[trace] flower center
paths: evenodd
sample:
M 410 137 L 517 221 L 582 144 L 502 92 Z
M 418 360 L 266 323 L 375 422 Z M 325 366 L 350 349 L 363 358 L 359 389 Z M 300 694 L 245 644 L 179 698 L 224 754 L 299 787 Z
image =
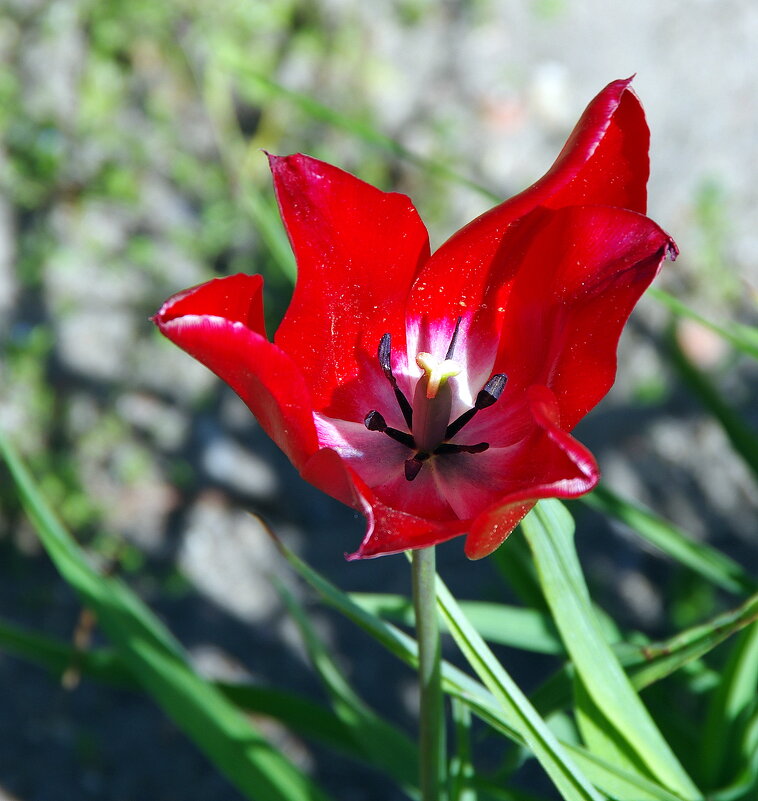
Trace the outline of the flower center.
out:
M 384 334 L 378 347 L 378 358 L 382 371 L 392 387 L 399 407 L 408 428 L 408 432 L 389 427 L 379 411 L 373 410 L 366 415 L 364 422 L 367 429 L 385 434 L 414 452 L 404 463 L 404 475 L 409 482 L 415 479 L 425 462 L 433 458 L 460 453 L 481 453 L 489 448 L 489 443 L 485 442 L 469 445 L 448 442 L 474 417 L 477 412 L 494 404 L 502 394 L 507 379 L 504 374 L 493 375 L 478 394 L 474 406 L 451 422 L 453 391 L 448 380 L 462 373 L 462 367 L 454 358 L 461 322 L 459 317 L 444 359 L 422 351 L 416 355 L 416 363 L 425 372 L 416 382 L 412 405 L 399 387 L 391 365 L 391 338 L 389 333 Z

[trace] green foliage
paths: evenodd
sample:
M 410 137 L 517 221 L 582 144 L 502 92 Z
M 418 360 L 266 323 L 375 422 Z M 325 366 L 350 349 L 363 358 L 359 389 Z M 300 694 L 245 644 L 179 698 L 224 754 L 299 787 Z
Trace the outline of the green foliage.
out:
M 92 491 L 93 474 L 136 491 L 146 476 L 191 496 L 196 484 L 196 466 L 124 417 L 117 402 L 126 391 L 172 393 L 145 382 L 138 367 L 156 358 L 146 319 L 166 294 L 219 272 L 258 271 L 265 275 L 270 323 L 281 317 L 296 274 L 269 184 L 262 147 L 278 152 L 302 150 L 340 163 L 379 185 L 409 190 L 434 224 L 450 212 L 453 191 L 487 202 L 501 195 L 470 176 L 450 150 L 452 120 L 440 112 L 433 141 L 421 151 L 379 124 L 364 89 L 382 70 L 367 58 L 349 20 L 335 26 L 321 4 L 280 0 L 213 4 L 196 0 L 76 0 L 44 4 L 32 15 L 18 3 L 0 18 L 0 181 L 12 222 L 17 299 L 0 324 L 0 451 L 0 524 L 4 532 L 26 531 L 29 522 L 61 575 L 95 616 L 109 645 L 85 649 L 0 621 L 1 651 L 42 667 L 66 683 L 75 676 L 148 694 L 244 795 L 257 801 L 315 801 L 325 794 L 252 725 L 246 713 L 276 721 L 307 741 L 387 775 L 410 797 L 418 796 L 413 737 L 360 698 L 296 594 L 278 588 L 305 644 L 308 661 L 324 688 L 326 703 L 304 697 L 290 688 L 206 681 L 193 668 L 182 646 L 128 586 L 105 571 L 122 571 L 138 584 L 149 559 L 109 523 L 107 493 Z M 758 579 L 748 565 L 691 535 L 682 527 L 604 485 L 581 502 L 632 532 L 631 547 L 664 555 L 673 573 L 664 630 L 649 634 L 627 630 L 596 606 L 573 544 L 573 524 L 558 502 L 542 503 L 492 559 L 500 583 L 497 595 L 457 601 L 439 584 L 440 620 L 452 660 L 443 664 L 443 685 L 453 716 L 449 801 L 543 801 L 519 786 L 522 764 L 536 757 L 563 798 L 627 801 L 752 801 L 758 793 Z M 758 357 L 758 328 L 727 316 L 741 301 L 740 285 L 727 269 L 729 228 L 720 184 L 703 183 L 693 203 L 702 246 L 692 258 L 694 282 L 717 288 L 720 321 L 696 312 L 684 299 L 657 288 L 650 293 L 666 316 L 705 325 L 727 348 L 729 369 Z M 284 547 L 282 556 L 314 595 L 411 668 L 418 666 L 412 606 L 405 596 L 343 592 Z M 671 336 L 660 358 L 707 419 L 722 428 L 725 445 L 758 477 L 758 441 L 748 399 L 730 396 L 724 370 L 696 364 Z M 105 318 L 116 308 L 143 325 L 114 374 L 94 379 L 65 360 L 66 321 L 94 308 Z M 70 33 L 81 49 L 71 82 L 75 101 L 63 107 L 29 85 L 22 67 L 27 46 Z M 502 665 L 499 646 L 516 649 L 547 668 L 549 676 L 535 687 L 519 688 Z M 100 284 L 116 287 L 105 299 L 65 289 L 71 273 L 88 267 Z M 398 25 L 422 25 L 431 4 L 415 0 L 395 4 Z M 658 375 L 636 393 L 650 412 L 666 403 L 668 384 Z M 498 735 L 505 744 L 501 764 L 482 766 L 480 743 Z M 159 587 L 165 598 L 187 593 L 188 581 L 174 569 Z M 320 87 L 307 90 L 285 77 L 316 63 Z M 566 12 L 563 0 L 539 0 L 531 11 L 547 21 Z M 215 401 L 201 388 L 180 399 L 185 411 L 207 408 Z M 97 746 L 82 737 L 79 748 L 91 756 Z M 17 458 L 11 438 L 32 469 Z
M 5 437 L 0 433 L 0 451 L 18 489 L 21 500 L 55 566 L 97 618 L 132 677 L 196 743 L 244 794 L 262 801 L 323 801 L 327 798 L 279 752 L 271 746 L 224 696 L 219 690 L 203 679 L 191 668 L 181 646 L 141 601 L 120 580 L 102 575 L 89 565 L 84 553 L 58 522 Z M 28 638 L 24 644 L 27 651 L 32 644 Z

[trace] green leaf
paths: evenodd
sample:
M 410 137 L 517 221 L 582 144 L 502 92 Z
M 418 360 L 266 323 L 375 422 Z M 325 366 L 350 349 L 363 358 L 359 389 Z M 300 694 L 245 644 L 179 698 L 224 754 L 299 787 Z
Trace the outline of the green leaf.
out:
M 681 632 L 666 640 L 644 644 L 618 643 L 613 646 L 614 652 L 625 669 L 634 688 L 640 690 L 693 663 L 740 630 L 758 619 L 758 595 L 754 595 L 739 607 L 716 617 L 707 622 Z M 570 706 L 575 670 L 573 664 L 568 663 L 555 673 L 532 694 L 531 700 L 540 713 L 545 717 Z
M 609 796 L 616 801 L 681 801 L 681 797 L 669 791 L 652 781 L 643 777 L 638 773 L 628 771 L 607 761 L 583 748 L 566 746 L 573 759 L 580 765 L 586 776 Z
M 711 546 L 691 540 L 682 530 L 662 519 L 640 504 L 626 500 L 604 485 L 600 485 L 590 494 L 580 499 L 587 505 L 624 523 L 650 543 L 677 561 L 713 583 L 730 592 L 741 595 L 754 592 L 758 587 L 758 582 L 747 573 L 740 565 Z
M 741 765 L 747 763 L 752 754 L 741 753 L 739 745 L 744 738 L 746 723 L 755 708 L 758 689 L 758 623 L 754 623 L 742 633 L 732 648 L 727 664 L 721 672 L 721 682 L 713 694 L 702 739 L 701 758 L 700 763 L 706 787 L 717 787 L 728 781 L 738 772 Z
M 643 776 L 650 776 L 645 766 L 626 740 L 597 705 L 586 687 L 582 677 L 575 672 L 574 681 L 575 718 L 584 743 L 591 753 L 595 754 L 610 764 L 615 765 L 630 773 L 634 773 Z
M 289 102 L 311 117 L 348 133 L 395 156 L 401 157 L 418 166 L 431 175 L 453 181 L 495 201 L 500 201 L 504 198 L 480 184 L 458 173 L 446 164 L 415 153 L 394 139 L 378 131 L 372 125 L 333 109 L 317 101 L 310 95 L 291 90 L 278 83 L 267 75 L 257 72 L 237 53 L 225 52 L 222 57 L 224 67 L 243 77 L 249 86 L 253 86 L 264 96 Z
M 736 609 L 722 614 L 707 622 L 686 630 L 663 642 L 650 643 L 643 646 L 625 646 L 622 650 L 622 663 L 626 667 L 633 686 L 638 690 L 671 674 L 682 667 L 701 657 L 745 627 L 754 623 L 758 618 L 758 595 L 757 593 Z
M 337 716 L 327 706 L 295 693 L 268 686 L 263 686 L 244 683 L 215 682 L 214 686 L 237 707 L 255 715 L 265 716 L 277 721 L 299 736 L 321 744 L 343 753 L 353 759 L 366 762 L 362 752 L 356 747 L 353 739 Z
M 471 715 L 469 707 L 459 700 L 454 698 L 451 703 L 454 732 L 454 738 L 455 752 L 451 761 L 449 771 L 450 789 L 449 796 L 451 801 L 477 801 L 477 795 L 474 783 L 475 771 L 472 761 L 471 746 Z
M 352 621 L 398 658 L 413 668 L 417 668 L 416 641 L 388 623 L 362 609 L 350 597 L 319 574 L 281 543 L 275 540 L 282 554 L 303 579 L 317 592 L 321 599 Z M 640 776 L 629 774 L 580 748 L 564 743 L 564 747 L 602 792 L 614 798 L 626 799 L 632 798 L 636 801 L 682 801 L 681 797 Z M 524 746 L 525 742 L 494 696 L 481 684 L 451 664 L 443 661 L 442 668 L 443 689 L 447 694 L 464 702 L 481 720 L 519 745 Z M 495 797 L 505 799 L 520 799 L 527 796 L 507 789 L 498 793 L 486 783 L 477 778 L 477 787 Z M 624 796 L 619 788 L 631 790 Z
M 736 453 L 739 454 L 754 476 L 758 478 L 758 435 L 724 399 L 708 375 L 695 366 L 680 347 L 673 331 L 669 331 L 668 342 L 672 364 L 693 393 L 720 424 Z
M 149 609 L 119 580 L 101 575 L 90 566 L 84 553 L 56 519 L 4 434 L 0 430 L 0 451 L 16 484 L 22 503 L 50 557 L 62 576 L 79 595 L 84 605 L 92 610 L 130 672 L 173 720 L 244 794 L 259 801 L 324 801 L 327 797 L 303 774 L 265 740 L 244 716 L 214 687 L 193 671 L 181 647 Z
M 365 762 L 365 758 L 343 725 L 327 707 L 297 694 L 272 687 L 244 683 L 214 682 L 214 686 L 233 703 L 245 711 L 277 720 L 296 734 L 340 751 L 352 758 Z M 130 672 L 114 649 L 108 648 L 81 651 L 66 642 L 27 630 L 4 621 L 0 621 L 0 650 L 45 668 L 60 679 L 72 668 L 83 677 L 118 687 L 140 690 L 140 683 Z
M 591 799 L 596 800 L 602 798 L 569 757 L 545 723 L 463 614 L 449 590 L 437 577 L 437 592 L 438 604 L 448 628 L 464 656 L 483 682 L 500 704 L 512 728 L 518 732 L 566 800 Z
M 606 640 L 592 608 L 589 595 L 573 545 L 574 521 L 559 501 L 551 499 L 540 502 L 521 524 L 533 553 L 543 589 L 568 652 L 592 699 L 654 778 L 682 797 L 693 801 L 702 797 L 667 744 L 636 693 Z
M 537 610 L 545 614 L 550 613 L 539 583 L 529 549 L 523 537 L 511 536 L 508 540 L 507 548 L 498 548 L 491 556 L 498 571 L 503 575 L 516 596 L 525 607 Z
M 203 97 L 204 107 L 210 119 L 218 150 L 226 175 L 231 195 L 239 206 L 249 215 L 266 245 L 277 268 L 290 282 L 294 282 L 296 277 L 295 259 L 267 182 L 265 193 L 251 178 L 249 166 L 251 152 L 240 130 L 234 108 L 231 85 L 228 77 L 218 70 L 207 68 L 202 76 L 195 76 Z
M 73 669 L 94 679 L 118 686 L 133 687 L 138 686 L 130 673 L 113 649 L 98 649 L 94 651 L 80 651 L 69 644 L 37 633 L 27 631 L 6 621 L 0 621 L 0 649 L 8 653 L 40 665 L 61 679 L 68 669 Z
M 334 711 L 364 755 L 365 760 L 390 776 L 412 796 L 418 796 L 418 747 L 406 734 L 377 715 L 353 690 L 315 631 L 302 607 L 290 592 L 281 583 L 277 582 L 278 591 L 299 629 L 307 650 L 311 663 L 318 674 L 330 698 Z
M 468 620 L 481 636 L 487 641 L 533 652 L 549 654 L 565 654 L 564 648 L 554 624 L 549 616 L 531 609 L 495 603 L 472 601 L 459 601 L 460 606 Z M 365 610 L 386 619 L 412 627 L 416 624 L 411 599 L 405 596 L 384 594 L 352 593 L 350 597 Z M 443 631 L 447 631 L 446 622 L 442 620 Z
M 747 717 L 743 739 L 739 744 L 738 749 L 744 758 L 744 764 L 734 779 L 726 786 L 709 794 L 709 801 L 754 801 L 758 794 L 758 703 L 754 701 L 752 714 Z
M 646 291 L 651 296 L 664 305 L 677 316 L 685 317 L 696 321 L 720 336 L 744 353 L 758 359 L 758 328 L 739 324 L 725 325 L 715 323 L 702 316 L 673 295 L 658 288 L 652 287 Z

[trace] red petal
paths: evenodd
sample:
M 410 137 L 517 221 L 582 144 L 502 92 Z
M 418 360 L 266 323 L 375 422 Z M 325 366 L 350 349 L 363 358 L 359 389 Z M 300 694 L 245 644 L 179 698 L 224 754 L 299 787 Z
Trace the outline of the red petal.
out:
M 429 257 L 428 233 L 409 199 L 403 195 L 383 192 L 337 168 L 302 154 L 285 157 L 270 157 L 277 198 L 298 265 L 298 279 L 292 301 L 274 341 L 296 361 L 308 380 L 316 409 L 322 410 L 330 404 L 335 387 L 351 381 L 359 373 L 359 352 L 375 354 L 383 333 L 393 334 L 393 348 L 404 348 L 404 309 L 409 289 L 421 263 Z M 330 415 L 340 416 L 338 407 L 331 407 Z
M 606 207 L 572 207 L 553 211 L 534 212 L 507 240 L 508 260 L 501 266 L 505 273 L 517 273 L 504 304 L 505 310 L 495 371 L 508 374 L 506 393 L 519 393 L 532 384 L 545 384 L 555 393 L 560 407 L 562 428 L 569 430 L 605 395 L 615 380 L 617 344 L 623 327 L 637 301 L 657 273 L 667 253 L 676 251 L 671 238 L 651 220 L 637 213 Z
M 262 293 L 263 287 L 263 278 L 259 275 L 248 275 L 241 273 L 224 278 L 218 278 L 175 294 L 166 301 L 153 319 L 159 325 L 165 321 L 188 315 L 214 315 L 233 322 L 238 322 L 265 337 L 265 328 Z
M 410 309 L 412 316 L 420 316 L 432 309 L 436 316 L 456 318 L 465 309 L 476 309 L 486 298 L 490 266 L 501 248 L 504 234 L 512 223 L 539 206 L 554 208 L 579 204 L 598 204 L 616 206 L 644 212 L 646 203 L 646 186 L 649 170 L 648 154 L 649 134 L 641 104 L 629 87 L 630 79 L 612 82 L 588 106 L 553 166 L 546 175 L 526 190 L 484 214 L 459 231 L 438 250 L 421 273 L 412 291 Z M 499 281 L 508 281 L 510 277 L 499 273 Z
M 631 79 L 612 81 L 588 106 L 549 172 L 524 195 L 530 192 L 540 194 L 545 198 L 539 202 L 550 208 L 584 204 L 611 205 L 645 213 L 647 196 L 646 186 L 649 175 L 649 131 L 640 101 L 630 87 Z
M 354 553 L 346 555 L 347 560 L 376 557 L 438 544 L 461 534 L 465 531 L 466 521 L 437 522 L 412 515 L 387 506 L 377 499 L 373 493 L 332 449 L 323 449 L 314 455 L 302 471 L 303 478 L 364 515 L 367 521 L 367 531 L 359 549 Z
M 238 274 L 227 278 L 217 279 L 175 295 L 165 303 L 153 319 L 165 336 L 208 367 L 234 390 L 252 411 L 265 431 L 287 455 L 296 467 L 300 467 L 318 447 L 308 389 L 303 375 L 290 357 L 275 345 L 267 341 L 263 330 L 262 277 Z
M 498 503 L 478 516 L 470 527 L 465 547 L 468 558 L 477 559 L 486 556 L 498 547 L 538 499 L 549 497 L 573 498 L 590 491 L 599 481 L 599 470 L 591 453 L 562 429 L 556 399 L 547 387 L 531 386 L 527 395 L 536 427 L 534 434 L 522 443 L 520 459 L 515 459 L 508 478 L 510 484 L 520 481 L 521 487 L 511 489 Z

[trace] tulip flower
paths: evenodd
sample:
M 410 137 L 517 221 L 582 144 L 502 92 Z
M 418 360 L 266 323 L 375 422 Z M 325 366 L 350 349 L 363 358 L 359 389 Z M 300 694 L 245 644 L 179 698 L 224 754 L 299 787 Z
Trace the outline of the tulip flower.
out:
M 465 554 L 479 559 L 496 549 L 539 498 L 573 498 L 591 490 L 600 478 L 594 457 L 569 432 L 605 396 L 615 379 L 617 342 L 633 307 L 676 246 L 668 234 L 645 216 L 649 134 L 642 108 L 627 79 L 611 83 L 590 103 L 549 172 L 532 186 L 470 222 L 431 255 L 427 231 L 407 196 L 384 192 L 331 165 L 304 155 L 269 157 L 280 212 L 296 258 L 298 277 L 292 300 L 272 343 L 264 331 L 261 276 L 240 274 L 217 279 L 170 297 L 154 318 L 162 333 L 229 383 L 306 480 L 365 515 L 368 531 L 353 558 L 371 557 L 430 546 L 466 534 Z

